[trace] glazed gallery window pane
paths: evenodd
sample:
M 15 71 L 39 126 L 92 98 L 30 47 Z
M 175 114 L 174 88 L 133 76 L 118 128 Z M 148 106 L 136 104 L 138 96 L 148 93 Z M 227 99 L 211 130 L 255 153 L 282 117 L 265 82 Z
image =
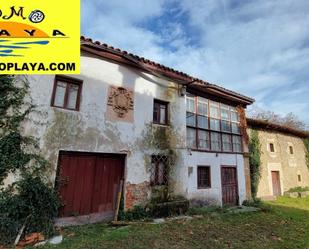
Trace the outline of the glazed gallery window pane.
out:
M 221 123 L 221 125 L 222 131 L 227 132 L 231 132 L 231 125 L 229 121 L 222 120 Z
M 210 148 L 210 144 L 209 133 L 208 131 L 198 130 L 198 148 L 200 149 L 209 150 Z
M 190 148 L 196 148 L 196 131 L 195 129 L 187 128 L 187 147 Z
M 216 132 L 211 132 L 211 149 L 215 151 L 221 151 L 221 134 Z
M 186 100 L 186 106 L 187 112 L 190 112 L 195 113 L 195 98 L 193 97 L 190 96 L 192 95 L 187 95 Z
M 231 135 L 226 134 L 222 134 L 223 152 L 224 151 L 231 152 L 232 150 L 232 146 Z
M 213 130 L 220 131 L 220 120 L 216 119 L 210 118 L 210 129 Z
M 200 128 L 208 129 L 208 119 L 207 117 L 198 115 L 197 118 L 198 125 L 196 125 Z
M 198 97 L 198 114 L 205 116 L 208 116 L 208 103 L 207 99 L 203 99 L 205 98 Z
M 231 120 L 234 122 L 239 122 L 239 119 L 238 114 L 236 110 L 237 109 L 233 109 L 231 112 Z
M 232 133 L 240 134 L 240 128 L 238 123 L 236 123 L 232 122 Z
M 195 127 L 196 125 L 196 118 L 194 113 L 187 112 L 186 118 L 186 122 L 187 126 L 191 126 Z
M 236 152 L 242 152 L 242 147 L 241 136 L 239 136 L 233 135 L 233 151 Z
M 210 101 L 210 116 L 214 118 L 220 118 L 219 105 L 220 104 L 212 101 Z
M 221 104 L 221 118 L 222 120 L 226 120 L 228 121 L 230 120 L 230 116 L 229 107 L 225 105 Z

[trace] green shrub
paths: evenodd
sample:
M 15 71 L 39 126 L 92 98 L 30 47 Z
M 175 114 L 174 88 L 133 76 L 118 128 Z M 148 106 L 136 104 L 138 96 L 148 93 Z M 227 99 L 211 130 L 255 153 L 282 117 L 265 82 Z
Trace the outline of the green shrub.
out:
M 260 198 L 253 198 L 255 199 L 245 200 L 243 201 L 242 205 L 246 206 L 257 207 L 261 207 L 263 203 L 262 202 Z
M 250 154 L 249 159 L 250 170 L 251 190 L 252 195 L 253 199 L 256 198 L 257 193 L 258 189 L 258 186 L 260 178 L 260 174 L 261 168 L 260 170 L 261 162 L 261 158 L 260 160 L 261 154 L 261 147 L 258 135 L 258 131 L 254 130 L 252 130 L 249 143 L 249 150 Z
M 271 205 L 268 204 L 264 202 L 259 198 L 254 198 L 256 199 L 246 200 L 242 203 L 244 204 L 242 205 L 250 207 L 255 207 L 260 209 L 260 211 L 265 212 L 272 212 L 273 209 L 272 209 Z
M 187 212 L 189 208 L 189 202 L 186 200 L 175 200 L 173 201 L 163 202 L 161 203 L 151 202 L 147 205 L 145 207 L 138 205 L 135 206 L 131 209 L 127 211 L 120 210 L 119 212 L 118 219 L 121 220 L 125 220 L 129 221 L 146 219 L 153 218 L 166 217 L 180 215 L 187 213 Z
M 131 209 L 127 211 L 120 210 L 118 216 L 119 220 L 133 221 L 134 220 L 140 220 L 148 218 L 150 218 L 150 214 L 146 208 L 139 205 L 136 205 Z
M 309 191 L 309 187 L 295 187 L 290 189 L 286 192 L 292 193 L 295 192 L 298 192 Z
M 48 187 L 39 177 L 26 176 L 7 189 L 0 192 L 0 240 L 2 244 L 9 244 L 13 242 L 24 223 L 26 224 L 24 235 L 32 232 L 43 232 L 47 237 L 53 233 L 53 219 L 57 214 L 60 203 L 56 192 L 52 187 Z

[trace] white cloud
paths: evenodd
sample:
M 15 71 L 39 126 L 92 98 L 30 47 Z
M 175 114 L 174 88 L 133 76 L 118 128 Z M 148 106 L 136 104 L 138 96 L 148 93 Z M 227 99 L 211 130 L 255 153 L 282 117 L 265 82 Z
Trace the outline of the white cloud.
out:
M 240 92 L 256 98 L 258 105 L 282 114 L 290 112 L 294 112 L 309 123 L 309 115 L 307 111 L 309 107 L 308 89 L 309 77 L 309 2 L 305 0 L 258 0 L 254 1 L 220 0 L 183 0 L 179 1 L 163 0 L 156 1 L 138 0 L 132 1 L 82 0 L 82 32 L 88 36 L 170 66 L 206 80 Z
M 137 24 L 147 18 L 158 16 L 163 13 L 162 6 L 162 1 L 141 0 L 129 1 L 123 1 L 119 0 L 107 1 L 103 0 L 89 1 L 84 0 L 82 3 L 82 32 L 90 36 L 95 39 L 99 39 L 113 46 L 122 45 L 126 44 L 124 48 L 136 50 L 139 46 L 142 47 L 158 42 L 160 38 L 151 31 L 137 26 Z

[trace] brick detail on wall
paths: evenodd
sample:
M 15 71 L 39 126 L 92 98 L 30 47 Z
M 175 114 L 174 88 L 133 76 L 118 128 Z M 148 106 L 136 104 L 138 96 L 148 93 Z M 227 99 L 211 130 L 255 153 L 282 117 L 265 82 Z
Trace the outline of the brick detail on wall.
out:
M 129 209 L 137 205 L 145 204 L 149 198 L 148 197 L 150 190 L 150 186 L 149 182 L 145 181 L 139 184 L 132 184 L 129 182 L 126 183 L 126 192 L 125 205 L 125 209 Z

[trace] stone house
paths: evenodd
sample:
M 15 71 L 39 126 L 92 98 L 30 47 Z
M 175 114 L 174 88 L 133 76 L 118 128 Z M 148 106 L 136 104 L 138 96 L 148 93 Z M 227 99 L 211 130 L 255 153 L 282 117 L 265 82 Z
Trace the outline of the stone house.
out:
M 309 168 L 306 163 L 306 148 L 303 142 L 303 138 L 309 138 L 309 133 L 265 121 L 252 119 L 247 119 L 248 129 L 249 135 L 252 130 L 257 130 L 261 146 L 261 176 L 258 188 L 257 197 L 264 198 L 272 198 L 275 196 L 283 195 L 285 191 L 295 187 L 304 187 L 309 186 Z
M 192 202 L 217 205 L 228 204 L 234 205 L 241 204 L 246 198 L 246 179 L 249 171 L 247 159 L 243 154 L 247 150 L 246 137 L 242 135 L 246 129 L 245 108 L 252 103 L 253 99 L 213 84 L 192 77 L 186 74 L 118 49 L 81 37 L 81 75 L 29 76 L 31 97 L 38 110 L 30 116 L 31 120 L 24 125 L 24 132 L 39 138 L 42 152 L 51 163 L 51 180 L 59 189 L 64 206 L 60 212 L 61 217 L 89 215 L 96 220 L 109 217 L 113 214 L 115 206 L 115 196 L 123 179 L 125 208 L 131 208 L 135 205 L 144 204 L 149 201 L 154 190 L 166 185 L 174 195 L 182 195 Z

